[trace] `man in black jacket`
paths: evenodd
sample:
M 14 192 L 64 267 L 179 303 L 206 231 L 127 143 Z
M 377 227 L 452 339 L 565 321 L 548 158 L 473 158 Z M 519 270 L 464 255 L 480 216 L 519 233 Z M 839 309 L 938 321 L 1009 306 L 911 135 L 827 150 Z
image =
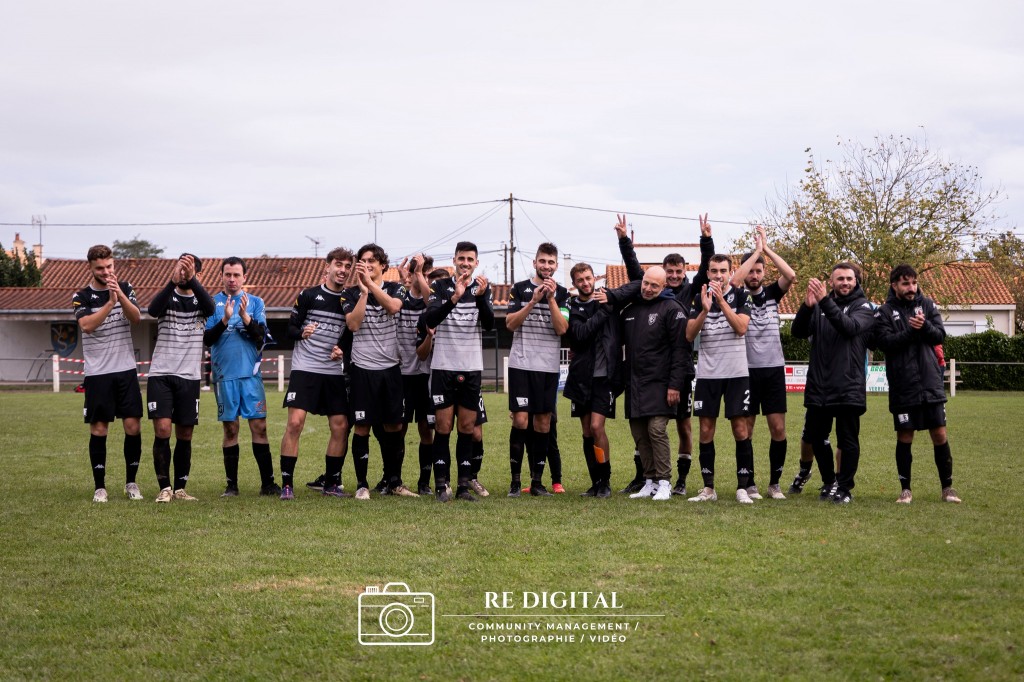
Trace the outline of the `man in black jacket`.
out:
M 625 407 L 633 437 L 644 466 L 645 485 L 633 497 L 663 501 L 671 498 L 671 464 L 669 443 L 666 428 L 668 421 L 675 413 L 683 391 L 688 389 L 685 351 L 682 339 L 685 329 L 686 315 L 670 290 L 665 288 L 665 270 L 659 266 L 653 266 L 645 272 L 641 285 L 641 298 L 623 311 L 623 339 L 625 343 L 626 390 Z
M 670 253 L 663 258 L 662 267 L 666 273 L 666 289 L 672 292 L 688 316 L 694 296 L 708 280 L 707 273 L 710 261 L 715 252 L 710 222 L 705 214 L 699 217 L 701 262 L 692 282 L 687 279 L 685 258 L 680 253 Z M 689 379 L 684 387 L 675 415 L 676 424 L 679 440 L 677 461 L 678 479 L 672 493 L 676 495 L 686 495 L 686 482 L 692 459 L 691 415 L 692 409 L 692 397 L 691 390 L 694 373 L 692 365 L 692 346 L 684 339 Z M 617 305 L 623 305 L 639 296 L 640 281 L 644 272 L 637 259 L 632 242 L 626 233 L 626 220 L 623 214 L 615 228 L 618 236 L 619 246 L 631 285 L 619 288 L 623 294 L 616 300 L 611 295 L 608 300 Z M 636 470 L 635 477 L 620 493 L 634 493 L 644 485 L 642 465 L 638 453 L 634 458 Z
M 830 281 L 833 292 L 827 293 L 824 283 L 814 277 L 809 281 L 805 300 L 793 320 L 792 333 L 794 338 L 811 339 L 810 359 L 803 403 L 807 409 L 806 424 L 808 440 L 812 445 L 823 483 L 819 498 L 839 504 L 849 503 L 859 460 L 859 418 L 866 410 L 866 378 L 864 368 L 865 357 L 874 324 L 874 314 L 864 292 L 860 286 L 855 266 L 845 261 L 833 266 Z M 842 451 L 841 468 L 837 475 L 826 442 L 832 428 L 835 419 L 838 446 Z
M 610 496 L 610 444 L 605 428 L 606 419 L 615 417 L 615 403 L 617 395 L 622 392 L 621 371 L 621 343 L 617 320 L 610 308 L 595 297 L 595 280 L 592 268 L 588 263 L 577 263 L 569 273 L 579 294 L 569 299 L 569 328 L 567 334 L 571 357 L 563 395 L 571 401 L 571 415 L 580 419 L 583 437 L 583 451 L 593 485 L 581 496 L 606 498 Z
M 897 433 L 896 457 L 897 471 L 902 488 L 897 503 L 908 504 L 912 501 L 911 483 L 912 447 L 915 431 L 928 430 L 934 446 L 934 458 L 942 488 L 941 497 L 943 501 L 957 503 L 961 501 L 952 485 L 952 459 L 947 437 L 944 405 L 946 401 L 942 370 L 934 348 L 945 340 L 945 332 L 940 313 L 934 301 L 922 295 L 917 284 L 917 273 L 910 265 L 902 264 L 891 270 L 890 287 L 886 303 L 876 312 L 875 343 L 886 354 L 886 371 L 889 387 L 889 406 L 894 418 L 894 427 Z

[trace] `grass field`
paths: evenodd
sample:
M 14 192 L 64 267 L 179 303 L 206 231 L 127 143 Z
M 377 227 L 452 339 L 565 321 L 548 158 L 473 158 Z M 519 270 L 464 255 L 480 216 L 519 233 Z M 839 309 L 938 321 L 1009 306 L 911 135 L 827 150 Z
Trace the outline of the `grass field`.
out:
M 848 507 L 820 504 L 815 493 L 745 506 L 733 502 L 732 448 L 726 428 L 719 428 L 719 503 L 580 499 L 586 476 L 577 428 L 562 400 L 560 438 L 569 495 L 508 500 L 507 429 L 502 396 L 488 396 L 487 453 L 481 479 L 495 494 L 477 504 L 439 504 L 430 499 L 337 500 L 298 490 L 295 503 L 257 497 L 257 470 L 243 438 L 240 498 L 221 499 L 223 471 L 213 397 L 204 395 L 189 490 L 200 502 L 158 505 L 149 450 L 153 431 L 144 423 L 144 462 L 139 478 L 146 501 L 131 503 L 119 494 L 123 477 L 119 427 L 112 430 L 107 479 L 112 501 L 95 506 L 78 394 L 0 393 L 3 463 L 0 679 L 370 679 L 393 680 L 586 679 L 1021 679 L 1024 620 L 1022 501 L 1018 476 L 1021 394 L 961 394 L 948 405 L 956 484 L 964 504 L 941 504 L 929 440 L 921 433 L 915 446 L 915 503 L 898 506 L 893 434 L 884 396 L 871 396 L 862 428 L 862 459 L 854 503 Z M 436 595 L 435 641 L 432 646 L 361 646 L 357 639 L 358 597 L 365 587 L 391 581 Z M 522 592 L 616 592 L 618 611 L 522 609 Z M 322 470 L 327 423 L 311 417 L 303 439 L 296 479 L 308 481 Z M 623 485 L 633 474 L 626 426 L 621 419 L 613 425 L 613 484 Z M 802 410 L 791 396 L 790 454 L 783 485 L 795 474 Z M 628 623 L 626 632 L 548 631 L 547 624 L 599 623 Z M 575 642 L 481 642 L 482 636 L 559 635 Z M 767 434 L 760 423 L 755 439 L 760 486 L 767 485 Z M 487 592 L 514 592 L 515 609 L 484 608 Z M 270 430 L 276 463 L 285 410 L 273 409 Z M 478 631 L 489 623 L 540 625 L 539 631 Z M 406 480 L 416 478 L 414 445 L 406 462 Z M 589 636 L 610 634 L 625 641 L 592 642 Z M 696 465 L 688 479 L 692 490 L 700 484 Z M 350 489 L 354 476 L 348 461 L 343 476 Z M 379 457 L 372 457 L 371 477 L 379 474 Z

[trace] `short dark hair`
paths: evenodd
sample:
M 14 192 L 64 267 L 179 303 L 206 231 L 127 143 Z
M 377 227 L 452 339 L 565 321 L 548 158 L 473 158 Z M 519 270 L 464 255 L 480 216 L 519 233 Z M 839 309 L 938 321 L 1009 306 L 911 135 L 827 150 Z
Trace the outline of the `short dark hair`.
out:
M 914 268 L 908 264 L 903 263 L 897 266 L 890 272 L 890 284 L 895 283 L 904 278 L 917 278 L 918 274 Z
M 744 263 L 752 257 L 754 256 L 754 252 L 748 252 L 743 254 L 742 258 L 741 263 Z M 754 262 L 764 265 L 767 263 L 762 255 L 758 255 L 757 260 Z
M 434 263 L 434 258 L 428 255 L 424 255 L 422 261 L 422 271 L 425 272 L 429 270 L 433 267 Z
M 388 254 L 384 251 L 382 247 L 374 243 L 367 243 L 360 247 L 356 253 L 357 258 L 362 258 L 364 254 L 369 251 L 373 256 L 375 260 L 382 265 L 382 271 L 387 271 L 389 264 L 389 259 Z
M 724 262 L 729 263 L 730 267 L 732 267 L 732 260 L 730 256 L 723 254 L 715 254 L 710 258 L 710 262 Z
M 240 265 L 242 269 L 243 274 L 245 274 L 247 269 L 245 261 L 239 257 L 232 256 L 227 258 L 223 259 L 221 266 L 221 271 L 223 275 L 224 266 L 233 265 Z
M 857 266 L 852 263 L 845 261 L 837 263 L 831 270 L 831 273 L 833 273 L 837 270 L 842 269 L 847 269 L 853 271 L 856 280 L 859 284 L 860 276 L 860 270 Z
M 478 249 L 475 243 L 467 241 L 461 241 L 456 244 L 455 250 L 455 254 L 462 252 L 471 251 L 475 254 L 479 254 Z
M 558 253 L 558 249 L 556 245 L 550 242 L 544 242 L 539 244 L 537 248 L 536 255 L 542 254 L 555 256 L 557 259 Z
M 325 260 L 328 264 L 336 260 L 343 261 L 350 261 L 354 260 L 354 255 L 351 250 L 344 247 L 336 247 L 327 254 Z
M 111 249 L 105 245 L 94 245 L 87 251 L 87 260 L 91 262 L 102 259 L 105 259 L 113 257 Z
M 593 274 L 593 269 L 588 263 L 584 262 L 579 262 L 572 267 L 570 271 L 570 281 L 575 281 L 576 275 L 585 271 L 589 271 Z
M 662 267 L 675 266 L 681 266 L 685 267 L 686 263 L 685 259 L 680 253 L 670 253 L 664 257 Z
M 452 276 L 447 270 L 442 268 L 439 268 L 432 271 L 428 274 L 428 278 L 430 281 L 434 281 Z

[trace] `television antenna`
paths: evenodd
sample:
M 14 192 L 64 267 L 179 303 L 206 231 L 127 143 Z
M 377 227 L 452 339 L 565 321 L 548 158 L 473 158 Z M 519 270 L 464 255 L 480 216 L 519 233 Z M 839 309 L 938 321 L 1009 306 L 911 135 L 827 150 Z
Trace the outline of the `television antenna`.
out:
M 307 235 L 306 238 L 312 242 L 314 250 L 315 257 L 319 257 L 319 247 L 322 242 L 322 238 L 319 237 L 315 238 Z

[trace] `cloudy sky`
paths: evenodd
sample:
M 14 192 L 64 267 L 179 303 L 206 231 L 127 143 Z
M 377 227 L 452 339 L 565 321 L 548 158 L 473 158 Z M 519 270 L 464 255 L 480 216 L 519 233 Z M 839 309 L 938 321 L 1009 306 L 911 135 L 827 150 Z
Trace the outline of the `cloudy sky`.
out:
M 835 153 L 839 137 L 869 142 L 877 134 L 923 135 L 947 156 L 978 167 L 988 184 L 1002 187 L 1008 199 L 998 206 L 1007 228 L 1018 228 L 1024 206 L 1024 4 L 1007 0 L 812 2 L 725 0 L 704 5 L 678 1 L 412 2 L 177 0 L 173 2 L 36 1 L 8 7 L 0 32 L 0 145 L 0 242 L 8 246 L 17 230 L 37 241 L 36 231 L 15 225 L 45 215 L 44 250 L 51 257 L 83 257 L 88 245 L 141 235 L 175 254 L 186 249 L 205 255 L 313 255 L 312 236 L 328 247 L 372 241 L 375 227 L 366 212 L 381 211 L 376 236 L 394 258 L 421 249 L 445 257 L 458 237 L 478 242 L 491 276 L 498 274 L 499 249 L 509 239 L 508 203 L 480 203 L 516 197 L 516 241 L 528 253 L 544 238 L 596 265 L 618 261 L 609 213 L 552 207 L 533 201 L 689 218 L 684 220 L 631 216 L 638 242 L 695 242 L 697 213 L 707 211 L 723 242 L 760 214 L 766 198 L 800 177 L 810 146 L 821 159 Z M 346 215 L 350 217 L 192 226 L 70 227 L 59 224 L 173 223 Z M 425 211 L 391 211 L 453 204 L 473 205 Z

